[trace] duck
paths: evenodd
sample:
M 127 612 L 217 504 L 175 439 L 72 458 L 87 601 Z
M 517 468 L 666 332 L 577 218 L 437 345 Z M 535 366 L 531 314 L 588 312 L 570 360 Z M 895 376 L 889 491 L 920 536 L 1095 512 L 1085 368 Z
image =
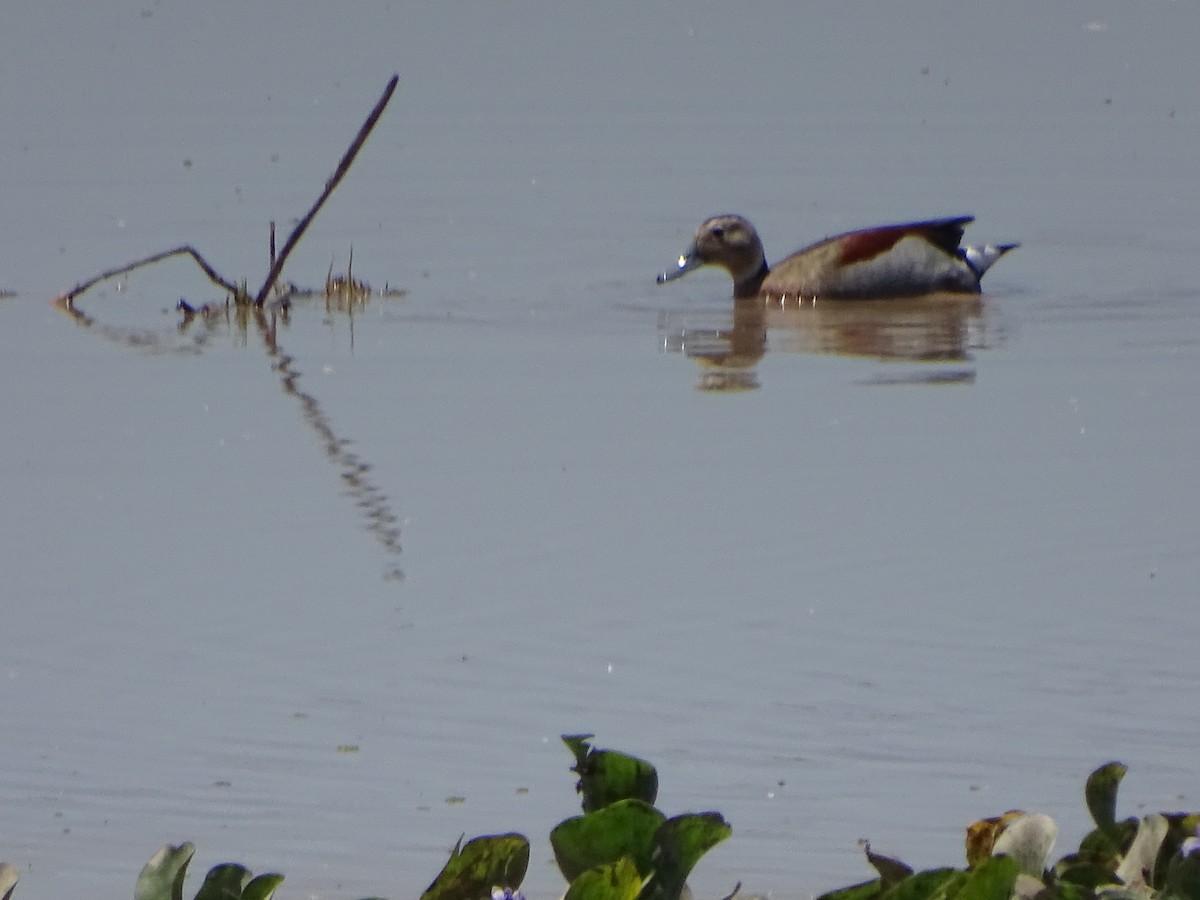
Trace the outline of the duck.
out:
M 658 274 L 658 284 L 673 281 L 701 266 L 714 265 L 727 269 L 734 281 L 734 299 L 762 298 L 784 300 L 914 297 L 939 293 L 979 294 L 982 276 L 998 259 L 1019 245 L 1015 243 L 960 246 L 966 226 L 975 220 L 967 215 L 866 228 L 829 237 L 798 250 L 772 267 L 768 266 L 761 241 L 755 227 L 741 215 L 725 214 L 712 217 L 702 223 L 674 269 Z

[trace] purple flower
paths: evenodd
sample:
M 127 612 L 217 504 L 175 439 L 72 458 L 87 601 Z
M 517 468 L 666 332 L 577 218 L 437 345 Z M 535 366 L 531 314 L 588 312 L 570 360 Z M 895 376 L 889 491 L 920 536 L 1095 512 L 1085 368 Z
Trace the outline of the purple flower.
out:
M 514 891 L 511 887 L 492 887 L 491 896 L 491 900 L 525 900 L 524 895 L 518 890 Z

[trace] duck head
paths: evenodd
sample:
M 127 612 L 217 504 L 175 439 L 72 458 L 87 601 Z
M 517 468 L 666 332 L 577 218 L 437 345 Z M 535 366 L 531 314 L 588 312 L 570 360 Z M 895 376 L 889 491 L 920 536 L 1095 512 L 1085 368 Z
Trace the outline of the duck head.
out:
M 745 218 L 735 215 L 719 215 L 706 220 L 696 231 L 692 243 L 679 258 L 676 269 L 660 273 L 656 281 L 660 284 L 674 280 L 694 269 L 707 265 L 717 265 L 727 270 L 734 280 L 734 297 L 755 296 L 768 270 L 761 241 L 754 227 Z

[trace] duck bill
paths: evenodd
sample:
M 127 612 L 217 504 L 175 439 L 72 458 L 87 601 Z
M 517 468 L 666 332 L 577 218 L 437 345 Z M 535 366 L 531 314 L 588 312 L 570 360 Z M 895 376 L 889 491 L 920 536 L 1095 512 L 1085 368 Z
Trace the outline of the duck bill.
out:
M 675 269 L 660 273 L 657 278 L 657 283 L 661 284 L 678 279 L 688 272 L 703 265 L 704 261 L 700 257 L 694 244 L 686 250 L 679 258 Z

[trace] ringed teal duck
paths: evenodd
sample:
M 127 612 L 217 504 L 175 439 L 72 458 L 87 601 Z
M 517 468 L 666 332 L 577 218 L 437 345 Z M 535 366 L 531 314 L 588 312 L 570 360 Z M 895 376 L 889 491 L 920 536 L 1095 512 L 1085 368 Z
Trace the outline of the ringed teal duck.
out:
M 980 279 L 991 265 L 1018 244 L 990 244 L 979 247 L 960 246 L 965 226 L 974 220 L 970 215 L 869 228 L 829 237 L 797 251 L 769 268 L 759 236 L 750 222 L 739 215 L 719 215 L 705 221 L 696 232 L 692 244 L 679 258 L 676 269 L 658 275 L 658 284 L 674 280 L 694 269 L 709 264 L 724 267 L 734 280 L 734 297 L 738 299 L 760 296 L 774 299 L 910 297 L 940 292 L 980 293 Z

